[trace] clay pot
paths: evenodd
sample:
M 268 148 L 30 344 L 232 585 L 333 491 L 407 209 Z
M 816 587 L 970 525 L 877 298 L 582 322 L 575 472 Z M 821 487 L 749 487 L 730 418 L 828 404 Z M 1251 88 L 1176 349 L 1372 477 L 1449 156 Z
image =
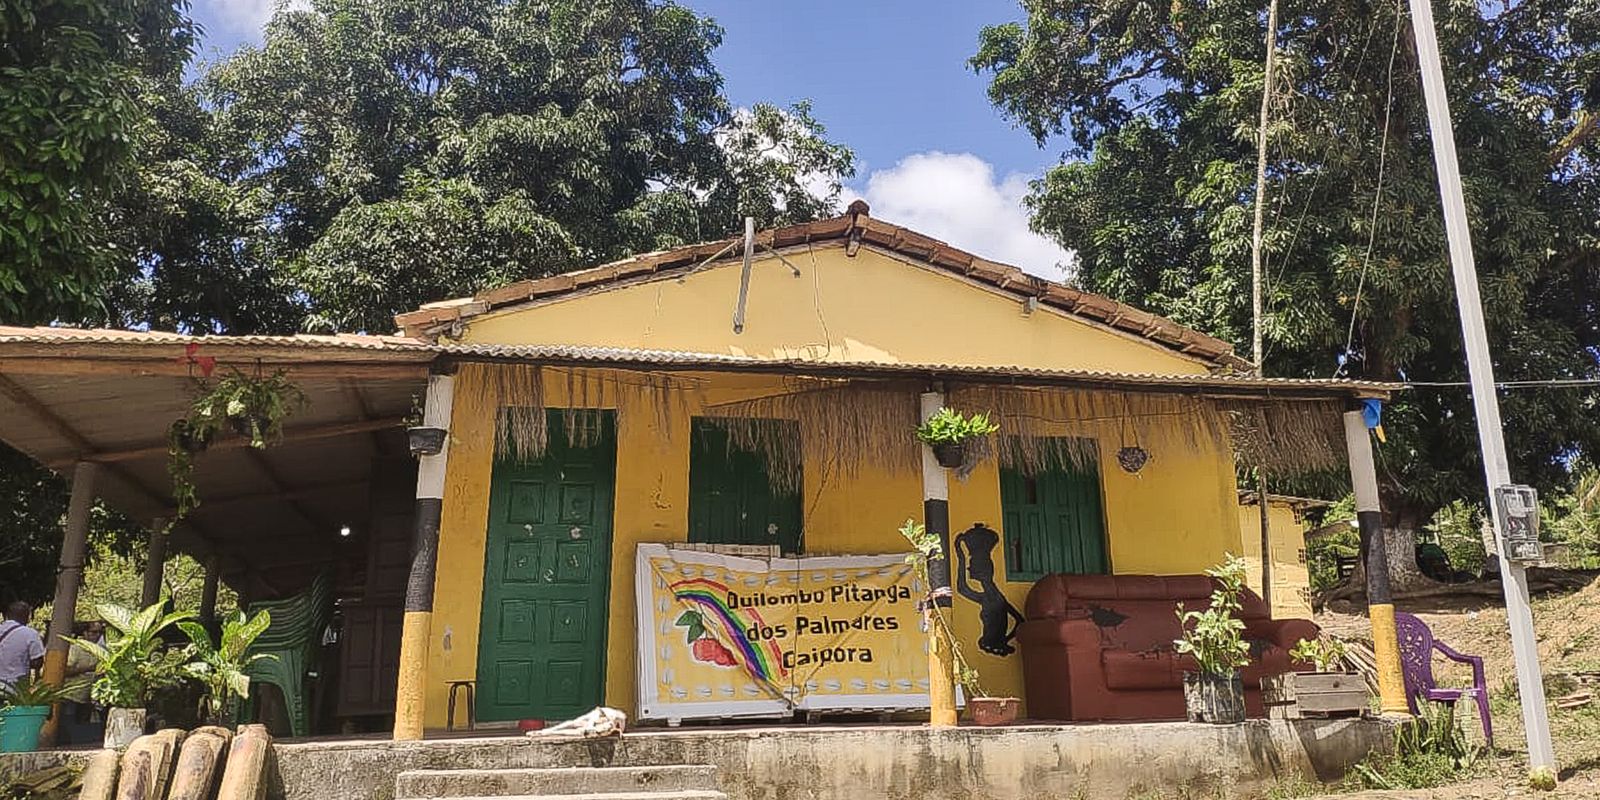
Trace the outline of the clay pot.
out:
M 1020 708 L 1020 699 L 1013 697 L 972 697 L 967 700 L 967 708 L 974 724 L 984 727 L 994 727 L 1015 724 Z

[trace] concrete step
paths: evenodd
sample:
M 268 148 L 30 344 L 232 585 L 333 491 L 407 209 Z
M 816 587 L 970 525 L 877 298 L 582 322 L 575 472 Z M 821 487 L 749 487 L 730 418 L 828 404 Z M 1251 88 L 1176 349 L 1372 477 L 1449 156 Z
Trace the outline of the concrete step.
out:
M 446 798 L 519 797 L 549 795 L 578 797 L 683 792 L 718 792 L 718 768 L 708 765 L 672 765 L 640 767 L 575 767 L 569 768 L 428 770 L 402 772 L 396 779 L 396 799 Z M 701 800 L 695 796 L 684 800 Z
M 688 791 L 667 791 L 663 792 L 647 791 L 607 793 L 519 795 L 510 796 L 462 797 L 451 796 L 448 800 L 727 800 L 727 796 L 719 791 L 686 790 Z M 429 800 L 445 800 L 442 798 L 429 798 Z

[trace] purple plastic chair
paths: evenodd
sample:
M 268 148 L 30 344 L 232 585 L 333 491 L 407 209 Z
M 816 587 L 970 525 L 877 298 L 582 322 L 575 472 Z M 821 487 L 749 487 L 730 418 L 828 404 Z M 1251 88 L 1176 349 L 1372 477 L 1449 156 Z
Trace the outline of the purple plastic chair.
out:
M 1493 749 L 1493 735 L 1483 661 L 1481 657 L 1462 654 L 1435 639 L 1429 627 L 1416 616 L 1402 612 L 1395 615 L 1403 673 L 1408 705 L 1413 714 L 1418 713 L 1417 698 L 1454 705 L 1459 699 L 1470 698 L 1476 702 L 1486 743 Z M 1471 665 L 1473 672 L 1473 686 L 1469 688 L 1438 688 L 1432 672 L 1432 656 L 1435 651 L 1456 662 Z

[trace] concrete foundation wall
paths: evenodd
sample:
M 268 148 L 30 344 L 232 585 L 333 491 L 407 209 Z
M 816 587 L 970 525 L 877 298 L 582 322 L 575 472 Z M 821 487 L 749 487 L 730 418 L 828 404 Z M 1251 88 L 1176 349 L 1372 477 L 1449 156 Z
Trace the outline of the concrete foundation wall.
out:
M 909 800 L 916 798 L 963 800 L 1121 799 L 1147 792 L 1166 797 L 1261 797 L 1274 783 L 1295 774 L 1333 780 L 1372 750 L 1388 746 L 1388 727 L 1375 721 L 1256 721 L 1233 727 L 1172 723 L 1023 727 L 937 731 L 916 727 L 857 727 L 631 733 L 621 739 L 555 743 L 506 738 L 405 743 L 373 742 L 278 744 L 276 778 L 268 794 L 274 800 L 391 800 L 396 775 L 404 770 L 435 769 L 706 764 L 720 767 L 723 791 L 736 800 Z

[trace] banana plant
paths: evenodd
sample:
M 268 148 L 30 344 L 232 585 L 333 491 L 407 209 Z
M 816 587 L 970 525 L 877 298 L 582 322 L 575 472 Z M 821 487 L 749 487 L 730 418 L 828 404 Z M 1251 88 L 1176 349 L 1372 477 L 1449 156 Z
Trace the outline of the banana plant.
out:
M 235 704 L 249 695 L 250 680 L 247 671 L 249 665 L 261 659 L 277 658 L 269 654 L 248 654 L 249 647 L 271 624 L 270 612 L 263 610 L 248 619 L 242 611 L 223 621 L 220 638 L 215 644 L 206 628 L 193 621 L 180 622 L 179 627 L 191 640 L 194 660 L 184 666 L 185 674 L 205 685 L 206 693 L 203 702 L 203 714 L 214 724 L 224 724 L 232 714 Z

